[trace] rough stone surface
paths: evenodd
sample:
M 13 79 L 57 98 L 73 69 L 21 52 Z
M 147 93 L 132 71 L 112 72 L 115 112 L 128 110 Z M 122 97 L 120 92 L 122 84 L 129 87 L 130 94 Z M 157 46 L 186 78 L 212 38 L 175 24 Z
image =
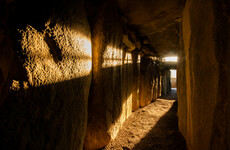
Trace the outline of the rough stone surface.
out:
M 9 89 L 6 99 L 1 96 L 2 104 L 0 108 L 0 146 L 2 150 L 17 149 L 32 149 L 36 150 L 47 149 L 53 149 L 58 150 L 69 149 L 71 150 L 82 149 L 87 125 L 87 108 L 89 91 L 91 79 L 91 51 L 90 30 L 84 8 L 83 1 L 51 1 L 45 3 L 45 1 L 7 1 L 4 5 L 5 9 L 10 11 L 6 21 L 6 26 L 0 28 L 1 40 L 1 56 L 5 59 L 0 59 L 0 76 L 1 94 L 2 92 L 2 79 L 4 83 L 8 75 L 11 86 L 3 87 Z M 8 71 L 12 69 L 17 71 L 16 73 Z M 2 33 L 6 28 L 9 33 Z M 19 62 L 12 65 L 11 62 Z M 19 66 L 24 72 L 20 71 Z M 47 3 L 46 7 L 42 6 Z M 4 45 L 4 40 L 7 44 Z M 11 68 L 13 65 L 15 69 Z M 14 55 L 8 54 L 13 53 Z
M 163 70 L 161 71 L 162 81 L 162 88 L 161 93 L 162 95 L 166 95 L 170 93 L 171 89 L 170 76 L 170 70 Z
M 180 39 L 181 44 L 181 48 L 178 53 L 178 57 L 177 74 L 177 88 L 178 106 L 178 112 L 177 112 L 179 117 L 178 124 L 180 130 L 184 137 L 186 137 L 187 129 L 187 102 L 186 87 L 187 89 L 186 82 L 186 76 L 185 61 L 186 61 L 185 57 L 185 53 L 183 47 L 184 49 L 183 43 L 183 39 L 182 30 L 181 32 L 181 41 Z
M 0 149 L 6 150 L 11 149 L 32 149 L 36 150 L 49 149 L 61 150 L 66 149 L 83 149 L 83 141 L 85 149 L 98 149 L 107 145 L 111 139 L 115 138 L 123 123 L 132 112 L 147 105 L 157 97 L 168 94 L 170 90 L 170 78 L 169 68 L 178 68 L 178 106 L 179 128 L 186 140 L 188 150 L 213 149 L 230 149 L 230 106 L 229 101 L 230 67 L 230 4 L 229 0 L 187 0 L 184 8 L 185 0 L 135 0 L 131 1 L 127 0 L 56 0 L 33 0 L 0 0 Z M 162 57 L 175 54 L 179 55 L 179 65 L 165 63 L 160 67 L 155 58 L 148 59 L 144 56 Z M 141 52 L 142 60 L 138 65 L 138 52 Z
M 158 68 L 154 61 L 150 58 L 146 57 L 142 57 L 141 59 L 140 80 L 140 107 L 143 107 L 148 105 L 149 103 L 157 98 L 157 95 L 159 95 L 158 89 L 163 87 L 159 86 L 158 87 L 159 72 Z
M 138 54 L 138 50 L 134 50 L 132 53 L 133 67 L 133 82 L 132 80 L 133 85 L 132 100 L 132 111 L 134 111 L 138 109 L 139 109 L 140 105 L 140 95 L 139 91 L 140 87 L 140 55 Z
M 91 95 L 89 101 L 89 106 L 88 123 L 87 132 L 85 140 L 84 149 L 99 149 L 104 147 L 108 144 L 110 140 L 114 138 L 118 132 L 126 118 L 130 115 L 132 111 L 133 75 L 133 62 L 131 53 L 122 49 L 123 33 L 123 22 L 122 18 L 119 13 L 117 5 L 112 1 L 108 1 L 101 3 L 96 3 L 98 4 L 94 12 L 88 11 L 90 18 L 95 18 L 91 21 L 93 22 L 91 27 L 92 35 L 93 66 L 93 79 L 91 89 Z M 92 1 L 87 4 L 95 6 L 96 2 Z
M 182 26 L 183 28 L 183 38 L 185 62 L 182 58 L 179 68 L 181 75 L 178 79 L 179 87 L 182 88 L 181 85 L 186 85 L 186 92 L 180 88 L 179 93 L 179 121 L 180 129 L 186 138 L 187 144 L 187 148 L 190 150 L 205 149 L 230 149 L 229 144 L 229 139 L 230 135 L 229 128 L 230 124 L 229 107 L 229 73 L 230 41 L 229 23 L 230 12 L 229 1 L 225 0 L 221 1 L 210 1 L 188 0 L 185 7 Z M 186 93 L 186 99 L 182 94 Z M 182 83 L 186 80 L 186 84 Z M 186 106 L 186 109 L 181 108 Z

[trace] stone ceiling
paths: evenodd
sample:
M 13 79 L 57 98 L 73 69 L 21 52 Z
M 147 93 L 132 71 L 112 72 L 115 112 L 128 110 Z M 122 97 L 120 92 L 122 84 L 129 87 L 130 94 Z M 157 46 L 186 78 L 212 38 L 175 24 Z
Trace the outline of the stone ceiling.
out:
M 121 9 L 128 22 L 137 32 L 137 33 L 143 41 L 143 44 L 150 47 L 150 48 L 158 53 L 161 57 L 176 55 L 179 47 L 179 32 L 182 13 L 184 6 L 185 0 L 118 0 Z

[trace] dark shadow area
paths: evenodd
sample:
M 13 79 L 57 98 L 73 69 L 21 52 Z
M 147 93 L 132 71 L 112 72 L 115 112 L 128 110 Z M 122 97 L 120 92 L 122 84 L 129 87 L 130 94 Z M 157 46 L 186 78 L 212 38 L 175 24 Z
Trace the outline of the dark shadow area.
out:
M 16 150 L 20 149 L 25 150 L 32 150 L 71 149 L 71 143 L 76 140 L 76 141 L 80 140 L 79 134 L 82 133 L 77 130 L 83 130 L 78 128 L 82 126 L 81 124 L 86 121 L 86 110 L 87 102 L 83 101 L 88 96 L 84 94 L 84 86 L 90 82 L 90 76 L 86 76 L 79 78 L 57 83 L 35 87 L 30 87 L 26 90 L 14 91 L 10 90 L 4 102 L 0 108 L 0 150 Z M 75 134 L 74 137 L 71 135 Z
M 106 111 L 105 108 L 108 108 L 110 113 L 113 114 L 113 122 L 115 122 L 121 115 L 122 109 L 122 105 L 126 102 L 128 97 L 132 94 L 132 90 L 133 82 L 132 78 L 129 78 L 129 75 L 132 74 L 133 64 L 125 64 L 121 66 L 121 65 L 113 67 L 102 68 L 100 71 L 100 77 L 98 77 L 96 82 L 92 81 L 90 92 L 89 105 L 89 109 L 90 115 L 100 115 L 95 119 L 103 118 L 107 115 L 104 112 Z M 89 121 L 90 122 L 91 117 L 90 116 Z M 98 114 L 94 113 L 98 112 Z
M 160 118 L 160 119 L 151 131 L 137 144 L 135 146 L 133 149 L 134 150 L 186 150 L 186 142 L 181 134 L 178 129 L 178 119 L 176 114 L 177 112 L 177 102 L 174 102 L 173 106 L 170 109 L 165 115 Z
M 89 81 L 91 77 L 90 76 L 79 77 L 79 78 L 51 84 L 34 87 L 29 86 L 27 90 L 20 89 L 19 91 L 15 91 L 9 90 L 8 94 L 0 108 L 0 149 L 3 150 L 15 149 L 36 150 L 71 149 L 71 143 L 84 137 L 77 135 L 85 130 L 81 128 L 83 120 L 87 119 L 86 113 L 87 109 L 87 101 L 84 101 L 85 93 L 85 86 Z M 131 68 L 133 64 L 126 64 L 122 66 L 103 68 L 100 74 L 104 76 L 101 81 L 100 87 L 94 87 L 101 92 L 101 99 L 99 99 L 101 105 L 94 105 L 95 101 L 89 101 L 89 115 L 93 115 L 97 120 L 104 119 L 107 113 L 111 114 L 113 123 L 120 117 L 123 105 L 132 93 L 131 88 L 132 84 L 127 85 L 123 83 L 128 77 L 129 72 L 128 68 Z M 21 87 L 23 87 L 23 81 L 19 81 Z M 122 71 L 122 74 L 117 74 Z M 110 80 L 114 77 L 113 81 Z M 75 133 L 74 138 L 72 135 Z
M 54 37 L 49 37 L 49 36 L 47 33 L 44 38 L 45 42 L 46 42 L 50 49 L 50 55 L 51 53 L 53 57 L 53 61 L 54 59 L 55 63 L 59 63 L 57 62 L 62 61 L 62 57 L 61 50 L 58 46 L 59 45 L 55 42 Z

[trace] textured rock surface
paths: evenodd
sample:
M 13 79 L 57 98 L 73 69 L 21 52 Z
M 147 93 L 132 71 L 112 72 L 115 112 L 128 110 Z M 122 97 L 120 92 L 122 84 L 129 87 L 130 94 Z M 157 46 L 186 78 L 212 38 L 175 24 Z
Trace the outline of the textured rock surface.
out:
M 134 50 L 132 53 L 133 67 L 133 79 L 132 83 L 133 85 L 132 89 L 133 87 L 132 98 L 132 111 L 134 111 L 138 109 L 139 109 L 140 105 L 140 98 L 139 94 L 140 86 L 140 55 L 138 54 L 138 50 Z
M 54 149 L 58 150 L 69 149 L 82 149 L 87 123 L 87 107 L 89 91 L 91 79 L 91 51 L 90 30 L 84 8 L 83 1 L 55 1 L 50 1 L 46 3 L 43 1 L 34 1 L 35 2 L 25 1 L 10 1 L 4 4 L 6 10 L 10 11 L 7 22 L 10 26 L 5 26 L 9 31 L 9 36 L 7 33 L 1 33 L 1 49 L 4 53 L 3 58 L 0 63 L 0 75 L 5 81 L 8 69 L 17 70 L 17 64 L 13 64 L 15 69 L 10 68 L 11 57 L 16 56 L 13 61 L 19 59 L 22 65 L 18 67 L 24 68 L 25 73 L 19 71 L 13 74 L 12 72 L 10 80 L 11 86 L 7 96 L 4 100 L 1 99 L 2 104 L 0 108 L 0 146 L 2 150 L 15 149 Z M 5 56 L 7 51 L 12 49 L 14 55 Z M 0 32 L 6 29 L 1 27 Z M 47 4 L 45 8 L 41 6 Z M 7 40 L 10 35 L 11 40 Z M 2 44 L 6 41 L 6 45 Z
M 161 88 L 161 87 L 158 81 L 160 76 L 159 75 L 159 71 L 157 66 L 153 60 L 151 58 L 147 57 L 142 57 L 141 59 L 140 82 L 140 107 L 143 107 L 148 105 L 149 103 L 157 98 L 157 95 L 159 95 L 159 88 Z
M 170 93 L 171 89 L 170 76 L 170 70 L 163 70 L 162 72 L 161 70 L 162 80 L 162 89 L 161 93 L 162 95 L 166 95 Z
M 185 53 L 185 63 L 182 56 L 180 63 L 179 72 L 181 75 L 177 78 L 179 79 L 178 83 L 180 88 L 178 93 L 179 95 L 179 113 L 178 111 L 180 129 L 185 137 L 186 137 L 188 149 L 194 150 L 201 149 L 230 149 L 229 140 L 230 135 L 229 128 L 230 124 L 229 107 L 229 81 L 230 83 L 229 77 L 230 37 L 229 27 L 230 23 L 229 20 L 230 12 L 229 1 L 225 0 L 221 1 L 210 1 L 188 0 L 186 3 L 183 20 L 183 37 Z M 186 86 L 186 91 L 184 91 L 182 85 Z M 186 84 L 182 83 L 186 80 Z M 186 97 L 183 96 L 186 92 Z M 186 107 L 185 109 L 181 107 Z
M 102 148 L 108 144 L 110 140 L 115 137 L 126 118 L 131 114 L 132 110 L 132 96 L 133 88 L 132 90 L 133 82 L 133 64 L 132 57 L 131 53 L 124 50 L 122 46 L 123 34 L 123 22 L 122 18 L 119 13 L 116 3 L 110 1 L 99 3 L 92 1 L 88 5 L 92 4 L 94 7 L 96 3 L 98 4 L 94 12 L 88 12 L 91 17 L 95 19 L 91 20 L 94 24 L 91 26 L 92 36 L 93 58 L 93 79 L 91 91 L 91 95 L 89 101 L 88 125 L 84 148 L 87 149 L 97 149 Z
M 178 112 L 177 112 L 179 117 L 178 124 L 180 130 L 184 137 L 186 137 L 187 129 L 187 104 L 186 87 L 187 89 L 186 82 L 186 75 L 185 60 L 186 62 L 185 55 L 185 51 L 184 53 L 182 30 L 181 32 L 181 48 L 178 53 L 178 58 L 179 58 L 178 62 L 177 71 L 177 88 L 178 106 Z
M 152 101 L 153 81 L 154 80 L 153 73 L 154 73 L 153 62 L 151 59 L 143 58 L 141 58 L 141 62 L 140 79 L 140 107 L 142 107 L 146 106 Z
M 187 0 L 183 14 L 182 12 L 186 0 L 130 0 L 68 0 L 47 1 L 43 0 L 0 0 L 0 149 L 12 149 L 83 149 L 83 143 L 85 138 L 85 149 L 97 149 L 106 146 L 117 134 L 126 118 L 134 111 L 147 105 L 158 96 L 168 94 L 170 90 L 170 79 L 169 68 L 176 68 L 176 63 L 164 64 L 160 66 L 154 57 L 178 54 L 179 58 L 177 88 L 178 86 L 178 106 L 179 128 L 186 140 L 188 149 L 194 150 L 205 149 L 230 149 L 230 106 L 229 98 L 230 72 L 229 68 L 230 46 L 230 4 L 229 0 Z M 140 65 L 137 60 L 139 51 L 142 57 Z M 93 81 L 90 80 L 93 71 Z M 87 119 L 87 110 L 90 111 Z M 151 60 L 144 57 L 148 56 Z

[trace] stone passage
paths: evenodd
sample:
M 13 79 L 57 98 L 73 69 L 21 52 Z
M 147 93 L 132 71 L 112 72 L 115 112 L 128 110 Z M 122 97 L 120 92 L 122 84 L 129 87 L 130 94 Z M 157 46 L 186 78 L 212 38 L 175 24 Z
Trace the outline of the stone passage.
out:
M 176 117 L 177 106 L 177 102 L 174 100 L 168 100 L 176 97 L 174 93 L 163 99 L 158 99 L 154 102 L 147 106 L 134 112 L 125 122 L 122 128 L 115 139 L 109 143 L 109 145 L 103 150 L 109 150 L 113 149 L 118 150 L 130 150 L 128 149 L 137 150 L 186 150 L 186 145 L 185 141 L 181 135 L 178 131 L 177 116 Z

